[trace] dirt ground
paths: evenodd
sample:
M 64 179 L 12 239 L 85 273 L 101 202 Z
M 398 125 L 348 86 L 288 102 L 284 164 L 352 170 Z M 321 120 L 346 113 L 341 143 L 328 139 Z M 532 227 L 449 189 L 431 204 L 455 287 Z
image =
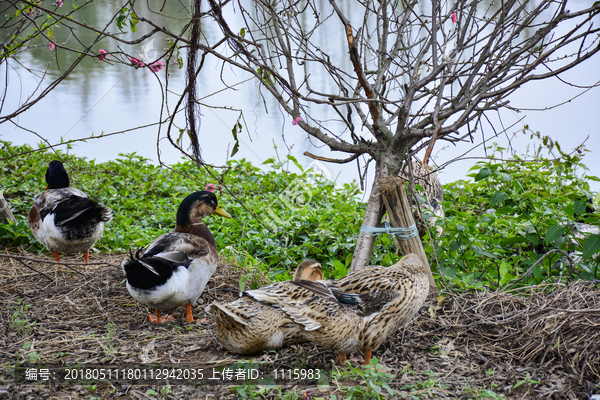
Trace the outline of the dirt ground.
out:
M 64 267 L 32 260 L 0 257 L 0 366 L 0 399 L 81 399 L 102 398 L 167 399 L 207 398 L 223 399 L 250 398 L 326 399 L 377 398 L 376 389 L 383 387 L 384 375 L 390 375 L 389 387 L 396 392 L 392 397 L 384 388 L 381 397 L 415 399 L 430 398 L 587 399 L 600 392 L 600 290 L 598 282 L 577 281 L 569 285 L 548 285 L 507 293 L 446 293 L 426 304 L 415 321 L 385 342 L 374 354 L 385 367 L 361 377 L 362 369 L 346 367 L 338 370 L 332 366 L 333 352 L 307 343 L 260 355 L 251 359 L 227 352 L 215 339 L 212 319 L 204 308 L 213 301 L 232 301 L 238 296 L 240 276 L 249 273 L 230 265 L 220 265 L 194 309 L 195 322 L 185 323 L 184 308 L 173 310 L 176 322 L 158 325 L 147 322 L 147 308 L 129 297 L 120 266 L 124 254 L 112 255 L 94 255 L 88 267 Z M 87 368 L 96 375 L 100 370 L 126 374 L 99 381 L 66 378 L 65 367 Z M 168 379 L 164 380 L 141 373 L 154 373 L 162 368 Z M 11 255 L 33 259 L 38 257 L 30 252 Z M 228 371 L 236 371 L 232 381 L 223 380 Z M 261 381 L 249 380 L 245 374 L 258 374 Z M 31 370 L 40 371 L 35 381 L 31 376 Z M 65 256 L 65 263 L 80 260 Z M 198 373 L 193 380 L 190 373 Z

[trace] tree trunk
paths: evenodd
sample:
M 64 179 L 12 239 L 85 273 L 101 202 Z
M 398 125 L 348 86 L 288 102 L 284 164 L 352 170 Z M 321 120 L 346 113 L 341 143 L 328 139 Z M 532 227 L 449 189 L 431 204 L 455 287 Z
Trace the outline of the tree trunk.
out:
M 382 201 L 381 194 L 378 183 L 380 179 L 388 175 L 388 168 L 390 163 L 390 158 L 384 155 L 376 161 L 375 177 L 363 219 L 363 225 L 366 226 L 376 227 L 380 225 L 385 209 Z M 359 235 L 350 269 L 350 272 L 360 270 L 369 264 L 372 252 L 374 246 L 375 238 L 372 233 L 367 233 Z
M 411 226 L 415 223 L 412 211 L 407 198 L 403 179 L 397 177 L 389 176 L 379 180 L 378 185 L 386 209 L 390 218 L 391 226 L 397 228 L 407 228 Z M 407 240 L 397 238 L 400 249 L 403 255 L 414 253 L 418 255 L 422 260 L 428 275 L 430 286 L 430 295 L 437 296 L 437 289 L 419 234 Z
M 368 233 L 364 234 L 360 234 L 358 238 L 350 270 L 351 272 L 363 269 L 368 264 L 370 260 L 375 241 L 373 233 Z M 383 204 L 381 198 L 381 194 L 376 180 L 373 184 L 368 202 L 363 221 L 363 225 L 376 227 L 380 224 L 384 211 Z
M 13 222 L 16 222 L 16 220 L 10 209 L 6 200 L 4 199 L 2 191 L 0 191 L 0 223 L 6 224 L 9 220 Z

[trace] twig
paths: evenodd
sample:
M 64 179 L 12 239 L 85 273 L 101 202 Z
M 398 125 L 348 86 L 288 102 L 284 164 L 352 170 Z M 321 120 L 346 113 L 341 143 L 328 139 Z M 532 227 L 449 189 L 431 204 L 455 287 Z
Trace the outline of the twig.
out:
M 121 266 L 106 262 L 88 262 L 90 263 L 82 262 L 74 262 L 52 261 L 48 260 L 39 258 L 33 258 L 8 254 L 0 254 L 0 257 L 16 259 L 17 260 L 23 260 L 39 262 L 49 264 L 55 264 L 65 266 L 70 269 L 82 275 L 83 276 L 87 277 L 89 276 L 71 267 L 71 265 L 76 266 L 85 265 L 83 266 L 92 265 L 109 265 L 117 268 L 121 268 Z
M 17 261 L 18 261 L 26 267 L 38 273 L 38 274 L 42 275 L 48 279 L 52 282 L 54 281 L 54 279 L 45 273 L 44 273 L 25 263 L 24 261 L 17 259 Z
M 553 253 L 557 252 L 561 252 L 566 257 L 569 262 L 570 266 L 569 273 L 572 273 L 573 269 L 573 263 L 571 258 L 568 253 L 562 250 L 558 249 L 552 249 L 544 254 L 541 258 L 536 261 L 531 267 L 516 280 L 510 285 L 505 287 L 502 291 L 506 291 L 515 285 L 532 272 L 533 268 L 543 261 L 547 256 Z
M 306 150 L 303 154 L 311 158 L 322 161 L 341 164 L 350 162 L 357 158 L 362 154 L 358 153 L 357 153 L 345 159 L 334 159 L 315 155 L 307 151 Z

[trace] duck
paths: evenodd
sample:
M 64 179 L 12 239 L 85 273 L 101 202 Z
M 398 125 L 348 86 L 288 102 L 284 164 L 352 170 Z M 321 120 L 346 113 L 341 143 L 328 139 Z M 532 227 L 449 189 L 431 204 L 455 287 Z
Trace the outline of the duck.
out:
M 28 214 L 27 222 L 35 238 L 51 252 L 53 252 L 55 260 L 60 263 L 60 253 L 76 253 L 83 252 L 85 262 L 89 263 L 89 251 L 102 236 L 105 223 L 113 219 L 113 215 L 111 209 L 92 200 L 81 190 L 71 187 L 69 177 L 61 161 L 54 160 L 49 163 L 45 176 L 47 186 L 45 190 L 34 198 L 34 203 Z
M 212 233 L 202 221 L 204 217 L 214 214 L 227 218 L 232 218 L 219 204 L 217 198 L 213 193 L 204 190 L 195 192 L 185 197 L 178 207 L 174 232 L 166 233 L 156 238 L 145 250 L 139 248 L 134 255 L 130 250 L 129 258 L 123 261 L 122 269 L 126 277 L 126 286 L 131 296 L 141 303 L 155 310 L 154 314 L 148 313 L 149 322 L 162 323 L 175 320 L 172 315 L 161 316 L 161 311 L 166 311 L 185 305 L 187 322 L 193 322 L 192 305 L 196 303 L 217 267 L 218 257 L 216 242 Z
M 216 336 L 221 345 L 231 352 L 236 354 L 247 355 L 257 354 L 269 350 L 278 350 L 287 345 L 303 341 L 299 334 L 303 330 L 302 326 L 296 323 L 281 310 L 268 304 L 256 300 L 246 294 L 242 294 L 241 298 L 228 303 L 213 302 L 206 310 L 214 317 L 215 323 Z M 298 266 L 293 277 L 293 281 L 305 280 L 310 281 L 323 280 L 322 265 L 317 261 L 311 259 L 302 261 Z M 284 288 L 294 289 L 299 288 L 289 282 L 278 282 L 271 287 L 276 288 Z
M 353 272 L 338 280 L 296 281 L 290 283 L 297 288 L 289 287 L 282 288 L 271 285 L 260 289 L 246 291 L 254 299 L 279 309 L 303 329 L 297 335 L 302 339 L 333 350 L 337 353 L 337 362 L 342 366 L 346 360 L 347 354 L 362 350 L 364 354 L 364 365 L 368 365 L 374 351 L 391 335 L 411 321 L 426 300 L 429 290 L 429 281 L 422 261 L 417 255 L 412 253 L 407 255 L 391 267 L 372 266 Z

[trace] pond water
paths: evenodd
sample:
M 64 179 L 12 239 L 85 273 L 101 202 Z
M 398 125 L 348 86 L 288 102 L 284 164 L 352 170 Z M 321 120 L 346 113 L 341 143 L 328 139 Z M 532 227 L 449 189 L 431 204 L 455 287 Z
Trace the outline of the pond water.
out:
M 75 144 L 70 152 L 101 162 L 117 158 L 119 153 L 136 153 L 158 162 L 157 146 L 163 162 L 174 163 L 181 159 L 180 153 L 169 144 L 165 137 L 165 126 L 160 132 L 156 122 L 160 119 L 163 96 L 167 97 L 172 108 L 185 85 L 184 70 L 171 65 L 168 78 L 169 92 L 165 94 L 166 75 L 164 70 L 155 75 L 146 69 L 135 69 L 123 64 L 110 63 L 110 58 L 103 63 L 89 57 L 65 80 L 40 101 L 13 121 L 0 125 L 0 139 L 20 143 L 38 144 L 41 136 L 52 143 L 106 133 L 125 132 L 117 135 Z M 290 152 L 305 166 L 313 161 L 302 155 L 304 151 L 331 157 L 326 147 L 313 140 L 280 111 L 275 101 L 244 74 L 227 67 L 208 57 L 198 79 L 198 92 L 202 99 L 200 141 L 205 162 L 223 166 L 234 144 L 231 130 L 241 113 L 244 119 L 244 131 L 239 135 L 240 149 L 234 159 L 245 158 L 257 165 L 277 154 L 282 158 Z M 541 108 L 559 104 L 579 94 L 574 100 L 546 111 L 528 111 L 517 114 L 503 109 L 493 122 L 497 131 L 515 125 L 492 141 L 504 147 L 511 145 L 520 154 L 533 143 L 527 135 L 519 133 L 525 125 L 560 142 L 563 149 L 572 149 L 586 140 L 586 147 L 593 152 L 587 155 L 584 162 L 594 175 L 600 175 L 600 112 L 600 90 L 594 89 L 581 94 L 584 90 L 564 83 L 557 79 L 526 84 L 511 97 L 511 106 L 522 109 Z M 46 42 L 18 57 L 19 63 L 12 60 L 0 67 L 0 83 L 7 92 L 0 114 L 5 115 L 14 111 L 33 93 L 38 93 L 50 82 L 50 78 L 59 76 L 77 55 L 61 49 L 51 51 Z M 592 85 L 600 80 L 600 57 L 597 55 L 575 69 L 562 75 L 563 80 L 579 86 Z M 438 174 L 443 183 L 465 178 L 468 169 L 476 160 L 468 157 L 482 157 L 486 152 L 480 146 L 468 153 L 465 160 L 451 164 Z M 449 147 L 441 142 L 436 144 L 433 161 L 438 165 L 461 156 L 473 147 L 467 143 Z M 185 22 L 185 12 L 179 2 L 165 2 L 165 13 L 180 18 L 159 20 L 159 24 L 177 31 Z M 100 25 L 107 22 L 115 8 L 115 4 L 103 3 L 89 9 L 86 16 L 91 24 Z M 325 166 L 339 182 L 349 182 L 358 177 L 356 163 Z M 341 60 L 347 61 L 345 42 L 332 42 L 332 33 L 325 31 L 313 39 L 323 41 L 323 46 L 335 51 Z M 131 54 L 140 54 L 165 47 L 164 37 L 158 37 L 153 44 L 146 42 L 123 50 Z M 94 50 L 118 51 L 113 42 L 104 40 Z M 222 79 L 230 84 L 236 81 L 235 90 L 223 91 Z M 228 15 L 233 27 L 241 23 L 239 14 Z M 49 64 L 49 76 L 38 88 L 40 77 Z M 203 26 L 206 36 L 221 35 Z M 150 1 L 151 7 L 161 8 L 163 1 Z M 175 122 L 180 128 L 186 125 L 180 115 Z M 492 128 L 484 128 L 487 138 L 493 133 Z M 594 183 L 593 190 L 600 191 L 600 185 Z M 84 39 L 90 33 L 79 32 Z M 133 128 L 150 125 L 140 129 Z

